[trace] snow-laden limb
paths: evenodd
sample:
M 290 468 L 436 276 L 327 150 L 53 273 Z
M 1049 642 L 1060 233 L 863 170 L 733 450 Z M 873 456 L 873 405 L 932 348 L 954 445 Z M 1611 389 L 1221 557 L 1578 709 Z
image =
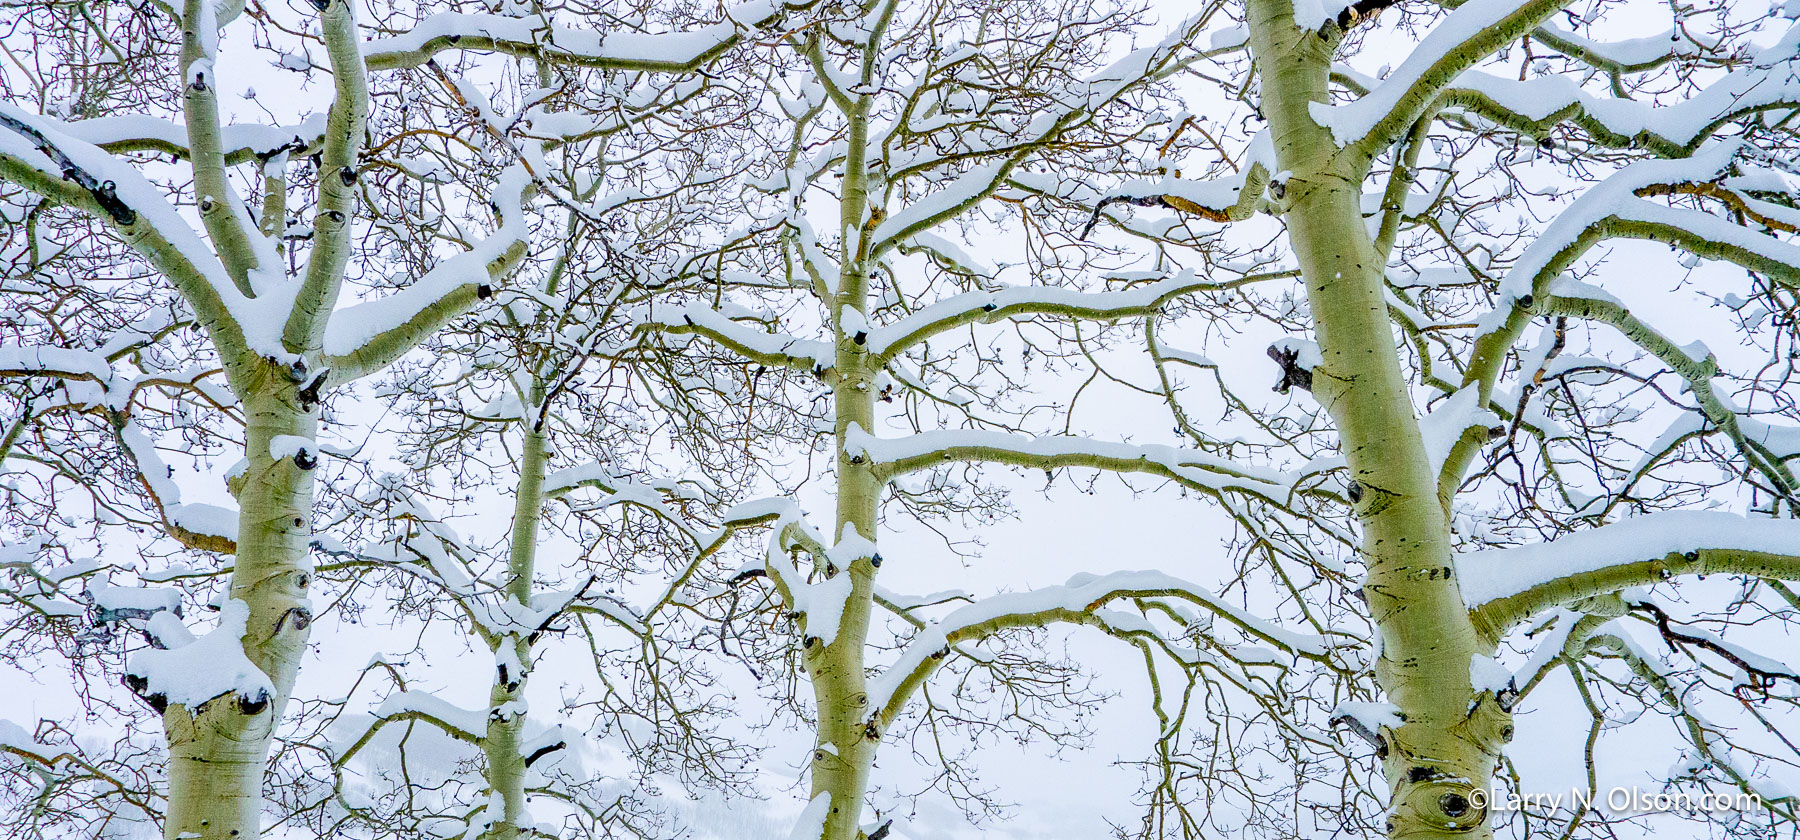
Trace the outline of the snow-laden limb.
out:
M 71 599 L 61 586 L 78 580 L 98 572 L 102 565 L 96 560 L 81 561 L 58 568 L 43 569 L 36 566 L 36 559 L 49 543 L 42 536 L 16 542 L 0 543 L 0 569 L 20 577 L 16 585 L 11 581 L 0 579 L 0 598 L 47 619 L 81 617 L 87 612 L 83 604 Z
M 523 167 L 514 165 L 502 174 L 493 199 L 500 214 L 500 227 L 469 250 L 439 262 L 422 276 L 406 284 L 400 291 L 379 299 L 355 304 L 331 312 L 323 333 L 323 352 L 333 382 L 347 382 L 380 370 L 417 345 L 425 336 L 491 293 L 492 285 L 509 274 L 523 260 L 530 232 L 521 201 L 531 182 Z
M 717 310 L 704 304 L 694 303 L 658 312 L 652 319 L 640 323 L 638 330 L 641 334 L 660 333 L 677 335 L 688 334 L 698 335 L 745 358 L 763 365 L 801 370 L 823 371 L 835 365 L 835 349 L 829 342 L 803 339 L 785 334 L 755 328 L 739 321 L 762 322 L 760 314 L 731 308 Z
M 1258 279 L 1253 276 L 1227 282 L 1204 277 L 1189 269 L 1168 277 L 1128 289 L 1105 292 L 1085 292 L 1053 286 L 1010 287 L 996 291 L 972 291 L 947 298 L 915 311 L 894 323 L 869 330 L 866 337 L 867 350 L 877 363 L 886 362 L 932 336 L 973 323 L 990 323 L 1016 316 L 1040 314 L 1091 320 L 1107 320 L 1140 317 L 1154 313 L 1171 300 L 1200 291 L 1228 288 Z
M 170 477 L 170 471 L 158 453 L 155 444 L 136 424 L 128 422 L 117 430 L 116 435 L 123 448 L 134 463 L 134 470 L 162 521 L 166 533 L 188 547 L 225 554 L 235 553 L 239 527 L 237 510 L 204 503 L 183 503 L 181 490 Z
M 87 583 L 84 594 L 99 612 L 97 620 L 102 623 L 123 621 L 129 619 L 148 619 L 159 612 L 169 612 L 177 617 L 181 617 L 181 590 L 174 587 L 147 587 L 114 585 L 108 580 Z
M 1464 387 L 1448 398 L 1429 414 L 1421 418 L 1419 424 L 1428 461 L 1434 473 L 1441 473 L 1454 446 L 1470 430 L 1477 430 L 1484 438 L 1488 427 L 1499 421 L 1498 417 L 1480 405 L 1478 388 Z M 1440 482 L 1459 480 L 1460 476 L 1440 476 Z
M 1531 38 L 1558 52 L 1609 73 L 1626 74 L 1654 69 L 1678 58 L 1699 55 L 1714 48 L 1717 44 L 1696 42 L 1694 33 L 1685 27 L 1670 29 L 1655 35 L 1604 42 L 1595 41 L 1547 22 L 1532 31 Z
M 1739 141 L 1709 145 L 1690 158 L 1640 161 L 1623 168 L 1591 187 L 1557 217 L 1517 260 L 1502 281 L 1497 307 L 1483 318 L 1462 384 L 1476 384 L 1491 396 L 1508 352 L 1535 316 L 1559 312 L 1608 323 L 1688 377 L 1703 405 L 1709 401 L 1712 387 L 1703 385 L 1716 371 L 1699 370 L 1710 361 L 1683 358 L 1685 352 L 1667 352 L 1676 346 L 1633 316 L 1618 300 L 1590 286 L 1559 280 L 1565 270 L 1597 244 L 1618 236 L 1670 243 L 1709 258 L 1733 262 L 1789 285 L 1800 284 L 1800 248 L 1709 213 L 1648 201 L 1641 195 L 1666 195 L 1682 185 L 1704 185 L 1708 194 L 1726 194 L 1750 200 L 1718 183 L 1745 147 Z M 1484 442 L 1473 434 L 1458 442 L 1445 465 L 1444 475 L 1462 474 Z M 1729 430 L 1737 425 L 1720 409 L 1708 413 Z
M 865 458 L 874 464 L 877 474 L 887 478 L 953 461 L 993 462 L 1040 469 L 1083 467 L 1113 472 L 1149 474 L 1168 478 L 1189 488 L 1215 494 L 1243 493 L 1280 506 L 1288 505 L 1303 475 L 1238 463 L 1207 452 L 1164 445 L 1136 445 L 1069 436 L 1028 437 L 1001 432 L 974 430 L 938 430 L 892 439 L 877 438 L 856 426 L 846 435 L 845 448 L 851 458 Z
M 1549 542 L 1467 553 L 1457 556 L 1454 567 L 1464 600 L 1475 615 L 1477 625 L 1495 639 L 1517 624 L 1554 607 L 1586 597 L 1659 582 L 1682 574 L 1733 573 L 1787 580 L 1800 579 L 1800 520 L 1750 518 L 1723 512 L 1673 511 L 1643 515 L 1557 538 Z
M 914 235 L 906 242 L 897 246 L 901 254 L 925 253 L 941 266 L 950 271 L 990 282 L 994 280 L 997 270 L 970 252 L 961 245 L 947 238 L 931 232 L 926 231 Z M 829 273 L 836 274 L 836 266 L 828 259 L 815 259 L 811 253 L 818 250 L 816 237 L 812 237 L 810 248 L 805 249 L 808 253 L 806 262 L 809 269 L 817 273 L 821 267 L 829 269 Z
M 1253 139 L 1236 171 L 1230 175 L 1207 181 L 1199 181 L 1168 175 L 1155 179 L 1141 178 L 1128 181 L 1111 190 L 1095 204 L 1093 214 L 1078 238 L 1085 239 L 1109 205 L 1122 203 L 1137 206 L 1159 206 L 1196 216 L 1220 224 L 1246 220 L 1255 213 L 1271 180 L 1274 152 L 1270 135 L 1264 130 Z
M 79 750 L 73 746 L 63 747 L 38 741 L 22 727 L 10 720 L 0 719 L 0 753 L 9 754 L 14 757 L 46 766 L 52 766 L 79 756 Z
M 1199 607 L 1230 624 L 1247 637 L 1273 646 L 1288 656 L 1324 660 L 1330 651 L 1329 639 L 1292 631 L 1221 600 L 1208 588 L 1157 571 L 1131 571 L 1100 575 L 1078 575 L 1064 585 L 984 598 L 951 611 L 941 619 L 925 625 L 903 648 L 899 658 L 869 684 L 870 721 L 884 731 L 899 715 L 911 697 L 948 656 L 953 646 L 986 638 L 1008 629 L 1048 626 L 1057 623 L 1085 625 L 1124 636 L 1162 635 L 1140 615 L 1104 609 L 1114 601 L 1137 599 L 1172 601 Z M 1257 645 L 1242 646 L 1243 662 L 1275 665 L 1282 659 Z M 1163 645 L 1174 654 L 1196 662 L 1206 658 L 1201 651 Z
M 112 378 L 112 371 L 106 357 L 91 351 L 45 346 L 0 345 L 0 377 L 17 376 L 45 376 L 69 379 L 83 379 L 105 384 Z
M 186 126 L 148 115 L 134 114 L 105 116 L 70 122 L 55 121 L 47 117 L 42 118 L 65 134 L 96 146 L 111 153 L 148 152 L 185 158 L 190 156 L 190 145 Z M 325 114 L 315 114 L 290 127 L 253 123 L 236 123 L 223 126 L 221 130 L 221 150 L 227 163 L 234 165 L 254 159 L 264 159 L 286 152 L 301 153 L 316 147 L 322 138 L 326 124 Z
M 361 49 L 370 71 L 418 67 L 447 50 L 490 51 L 570 65 L 620 70 L 693 72 L 735 45 L 745 33 L 779 22 L 788 11 L 807 7 L 811 2 L 752 0 L 726 8 L 726 20 L 690 31 L 653 34 L 624 31 L 606 32 L 562 26 L 537 15 L 517 16 L 498 14 L 440 13 L 428 17 L 406 33 L 368 41 Z
M 428 723 L 455 739 L 477 745 L 485 737 L 488 715 L 485 711 L 465 709 L 426 691 L 404 690 L 389 695 L 354 734 L 344 733 L 330 746 L 334 762 L 340 766 L 350 761 L 386 726 L 394 723 L 414 721 Z
M 279 349 L 253 345 L 234 314 L 245 310 L 247 303 L 210 248 L 154 185 L 150 184 L 136 169 L 94 145 L 60 132 L 47 118 L 26 112 L 9 102 L 0 102 L 0 177 L 61 203 L 82 209 L 105 222 L 177 288 L 206 327 L 222 353 L 270 351 L 270 356 Z
M 1638 197 L 1672 185 L 1709 183 L 1722 177 L 1745 147 L 1741 140 L 1714 143 L 1688 158 L 1640 161 L 1625 167 L 1588 189 L 1550 224 L 1511 267 L 1500 287 L 1503 306 L 1541 291 L 1586 250 L 1605 236 L 1630 236 L 1669 242 L 1709 257 L 1728 260 L 1800 284 L 1800 247 L 1704 212 L 1655 203 Z
M 250 607 L 240 599 L 227 600 L 221 611 L 219 625 L 205 635 L 195 639 L 170 611 L 157 612 L 148 622 L 149 631 L 168 649 L 148 648 L 130 655 L 125 671 L 132 689 L 160 711 L 165 705 L 182 705 L 193 711 L 206 702 L 230 694 L 248 715 L 262 708 L 277 695 L 269 677 L 249 660 L 243 649 Z
M 879 564 L 879 556 L 872 541 L 862 537 L 852 525 L 846 525 L 838 543 L 820 552 L 820 545 L 797 542 L 788 527 L 779 527 L 771 533 L 764 559 L 764 569 L 774 583 L 791 612 L 803 619 L 804 647 L 828 647 L 836 641 L 848 600 L 852 597 L 852 578 L 848 570 L 854 560 L 872 558 Z M 816 553 L 814 559 L 825 575 L 817 582 L 810 582 L 789 556 L 789 548 L 802 544 Z M 780 521 L 786 526 L 799 513 L 795 510 L 785 513 Z
M 1330 129 L 1339 145 L 1355 148 L 1362 155 L 1371 158 L 1412 126 L 1431 104 L 1439 92 L 1470 67 L 1492 54 L 1497 48 L 1528 33 L 1563 6 L 1562 0 L 1472 0 L 1454 8 L 1428 33 L 1387 79 L 1353 102 L 1335 106 L 1315 102 L 1311 107 L 1312 118 L 1320 125 Z
M 982 164 L 972 168 L 932 194 L 914 202 L 880 222 L 871 235 L 874 244 L 869 251 L 878 256 L 890 248 L 959 214 L 992 193 L 1001 184 L 1005 177 L 1024 157 L 1024 153 L 1017 153 L 1007 158 Z M 1035 121 L 1028 133 L 1044 133 Z
M 1728 121 L 1748 114 L 1791 107 L 1800 102 L 1800 81 L 1794 74 L 1796 32 L 1792 30 L 1755 60 L 1743 64 L 1706 85 L 1699 92 L 1672 105 L 1655 106 L 1625 98 L 1598 96 L 1582 89 L 1573 79 L 1558 74 L 1519 81 L 1476 71 L 1465 72 L 1444 95 L 1444 103 L 1473 111 L 1482 117 L 1531 136 L 1547 136 L 1552 125 L 1567 122 L 1577 125 L 1602 144 L 1619 147 L 1639 146 L 1665 156 L 1678 157 L 1696 148 Z

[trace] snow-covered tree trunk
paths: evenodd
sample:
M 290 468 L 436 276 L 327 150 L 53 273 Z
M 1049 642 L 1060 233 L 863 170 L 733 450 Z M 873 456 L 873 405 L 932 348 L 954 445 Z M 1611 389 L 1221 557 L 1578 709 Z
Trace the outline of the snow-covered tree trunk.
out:
M 188 0 L 182 16 L 182 127 L 169 126 L 192 168 L 196 208 L 207 235 L 203 242 L 164 195 L 129 163 L 64 132 L 61 124 L 8 108 L 0 151 L 0 173 L 32 190 L 104 220 L 184 297 L 209 338 L 244 417 L 244 470 L 228 483 L 238 502 L 235 524 L 196 517 L 168 495 L 176 490 L 150 445 L 130 448 L 169 533 L 191 547 L 235 555 L 219 639 L 195 641 L 180 626 L 149 626 L 166 651 L 149 650 L 128 667 L 128 684 L 162 714 L 170 754 L 165 836 L 187 840 L 226 840 L 259 836 L 265 769 L 274 733 L 295 681 L 314 614 L 307 593 L 312 577 L 313 489 L 319 405 L 330 388 L 380 370 L 448 318 L 466 309 L 520 257 L 522 226 L 486 241 L 412 296 L 395 296 L 352 316 L 334 312 L 349 259 L 369 100 L 360 36 L 351 3 L 318 3 L 322 40 L 334 70 L 333 101 L 320 135 L 280 140 L 274 149 L 249 148 L 261 157 L 262 219 L 258 221 L 231 183 L 230 168 L 251 155 L 227 146 L 218 101 L 220 19 L 209 0 Z M 317 147 L 319 170 L 310 249 L 294 271 L 286 264 L 287 152 Z M 519 195 L 495 197 L 501 216 L 517 222 Z M 128 137 L 117 143 L 128 150 L 144 141 Z
M 230 695 L 195 707 L 173 704 L 163 714 L 170 755 L 166 837 L 208 840 L 257 836 L 262 802 L 262 782 L 273 732 L 293 687 L 312 616 L 307 594 L 312 569 L 308 545 L 311 535 L 312 466 L 306 454 L 274 456 L 271 444 L 284 435 L 312 439 L 316 425 L 315 413 L 299 404 L 294 382 L 281 371 L 259 361 L 250 363 L 264 368 L 261 383 L 242 397 L 247 420 L 246 443 L 248 466 L 238 490 L 240 514 L 230 597 L 243 601 L 249 609 L 243 648 L 251 663 L 269 677 L 276 695 L 253 702 Z
M 867 321 L 870 270 L 866 226 L 870 211 L 867 154 L 871 97 L 859 95 L 846 114 L 848 120 L 841 217 L 843 235 L 836 302 L 835 367 L 832 376 L 833 424 L 838 482 L 833 537 L 841 544 L 858 544 L 877 535 L 882 486 L 869 459 L 852 456 L 845 444 L 854 429 L 874 429 L 877 370 L 871 366 L 867 343 L 844 325 L 852 319 Z M 804 659 L 819 716 L 816 747 L 811 760 L 812 803 L 827 809 L 821 840 L 854 840 L 860 830 L 858 824 L 881 731 L 871 722 L 864 657 L 873 603 L 876 555 L 872 550 L 851 552 L 845 569 L 826 568 L 826 575 L 845 575 L 850 583 L 834 638 L 822 640 L 810 634 L 804 640 Z M 864 73 L 872 73 L 874 61 L 868 61 Z

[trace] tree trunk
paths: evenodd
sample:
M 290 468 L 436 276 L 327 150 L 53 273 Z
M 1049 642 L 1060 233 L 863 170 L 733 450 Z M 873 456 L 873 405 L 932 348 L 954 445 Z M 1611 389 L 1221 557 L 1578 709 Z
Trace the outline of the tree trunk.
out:
M 230 596 L 248 603 L 249 617 L 243 642 L 246 656 L 271 679 L 276 695 L 259 709 L 223 697 L 193 709 L 174 704 L 163 715 L 170 750 L 169 801 L 164 835 L 171 840 L 241 840 L 258 836 L 263 777 L 274 728 L 291 693 L 312 618 L 307 592 L 313 570 L 308 552 L 311 530 L 312 478 L 310 468 L 291 457 L 273 458 L 269 446 L 278 434 L 313 438 L 317 419 L 303 407 L 284 368 L 258 360 L 249 387 L 240 389 L 247 417 L 246 456 L 249 465 L 237 492 L 240 512 Z
M 525 792 L 526 763 L 519 746 L 525 717 L 522 707 L 510 705 L 522 701 L 533 652 L 528 639 L 516 633 L 492 640 L 495 646 L 495 680 L 490 693 L 490 711 L 483 746 L 486 756 L 489 787 L 502 803 L 503 811 L 483 835 L 484 840 L 514 840 L 531 827 Z M 526 420 L 510 548 L 507 591 L 509 597 L 524 605 L 531 604 L 538 526 L 542 511 L 547 439 L 543 431 L 532 424 L 529 411 Z M 537 406 L 543 395 L 535 392 L 529 406 Z
M 803 657 L 813 690 L 819 719 L 816 745 L 812 760 L 812 797 L 831 795 L 821 840 L 855 840 L 875 753 L 882 734 L 870 715 L 864 656 L 873 602 L 874 565 L 871 558 L 859 558 L 846 569 L 827 569 L 828 574 L 850 574 L 851 588 L 835 638 L 828 646 L 807 637 Z M 845 455 L 844 444 L 852 424 L 873 432 L 875 377 L 867 350 L 839 327 L 833 380 L 837 455 L 837 504 L 834 539 L 841 540 L 852 531 L 873 542 L 877 536 L 879 500 L 882 486 L 870 463 Z M 851 113 L 842 203 L 844 254 L 836 304 L 866 314 L 868 274 L 863 216 L 867 206 L 867 113 Z
M 1482 651 L 1454 578 L 1448 521 L 1424 447 L 1386 304 L 1383 266 L 1359 210 L 1366 170 L 1340 153 L 1330 132 L 1313 121 L 1308 106 L 1325 101 L 1332 43 L 1318 33 L 1296 26 L 1287 0 L 1255 0 L 1250 7 L 1252 42 L 1280 170 L 1292 173 L 1278 196 L 1305 283 L 1323 360 L 1313 375 L 1312 392 L 1333 417 L 1356 487 L 1352 494 L 1363 533 L 1362 555 L 1368 569 L 1364 590 L 1378 633 L 1377 681 L 1406 720 L 1397 731 L 1384 730 L 1384 772 L 1392 790 L 1386 831 L 1393 838 L 1487 837 L 1485 796 L 1510 720 L 1490 693 L 1477 699 L 1471 685 L 1471 659 Z

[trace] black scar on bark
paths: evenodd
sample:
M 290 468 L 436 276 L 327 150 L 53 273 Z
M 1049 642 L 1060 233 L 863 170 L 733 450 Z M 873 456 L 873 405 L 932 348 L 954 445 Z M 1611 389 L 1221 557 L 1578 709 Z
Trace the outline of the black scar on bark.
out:
M 1299 387 L 1311 393 L 1313 382 L 1313 374 L 1311 370 L 1298 364 L 1299 350 L 1295 348 L 1287 348 L 1271 346 L 1267 350 L 1267 355 L 1281 367 L 1282 377 L 1272 390 L 1286 395 L 1292 387 Z
M 0 113 L 0 124 L 26 138 L 39 151 L 51 159 L 61 170 L 63 178 L 74 183 L 89 193 L 102 210 L 117 224 L 123 226 L 133 224 L 137 218 L 136 211 L 118 197 L 116 182 L 109 180 L 102 180 L 78 165 L 36 128 L 25 122 Z

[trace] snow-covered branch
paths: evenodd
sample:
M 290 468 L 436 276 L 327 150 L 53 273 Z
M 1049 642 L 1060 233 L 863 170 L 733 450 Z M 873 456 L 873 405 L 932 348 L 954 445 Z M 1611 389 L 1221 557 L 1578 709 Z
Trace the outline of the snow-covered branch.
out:
M 1786 580 L 1800 580 L 1800 521 L 1745 517 L 1721 512 L 1676 511 L 1648 514 L 1564 536 L 1550 542 L 1474 552 L 1457 557 L 1455 568 L 1465 603 L 1473 610 L 1477 626 L 1494 638 L 1538 614 L 1585 597 L 1658 583 L 1679 576 L 1714 573 L 1740 574 Z
M 991 462 L 1048 470 L 1066 467 L 1081 467 L 1113 472 L 1158 475 L 1195 490 L 1215 494 L 1241 493 L 1281 506 L 1287 506 L 1298 489 L 1303 475 L 1236 463 L 1204 451 L 1161 445 L 1137 445 L 1107 442 L 1081 437 L 1028 437 L 1000 432 L 972 430 L 940 430 L 892 439 L 878 438 L 856 427 L 846 438 L 846 452 L 852 459 L 867 458 L 880 476 L 891 477 L 955 461 Z
M 426 18 L 408 32 L 370 41 L 362 49 L 369 70 L 377 71 L 417 67 L 448 50 L 489 51 L 577 66 L 655 72 L 693 72 L 735 45 L 745 32 L 772 26 L 790 11 L 807 7 L 810 1 L 752 0 L 725 9 L 726 20 L 686 32 L 655 34 L 626 31 L 605 32 L 561 26 L 540 15 L 518 16 L 495 14 L 438 13 Z
M 428 334 L 491 294 L 493 286 L 513 271 L 523 260 L 530 232 L 521 201 L 531 182 L 521 166 L 507 168 L 495 190 L 494 203 L 501 219 L 499 228 L 465 252 L 439 262 L 427 272 L 387 297 L 331 311 L 323 336 L 323 351 L 332 382 L 348 382 L 379 371 L 419 344 Z
M 835 365 L 835 350 L 829 342 L 804 339 L 752 327 L 739 321 L 761 322 L 765 319 L 760 314 L 729 308 L 723 310 L 696 303 L 661 312 L 638 326 L 639 333 L 690 334 L 697 335 L 744 358 L 766 366 L 821 372 Z
M 879 363 L 890 360 L 928 338 L 971 323 L 993 323 L 1010 317 L 1042 314 L 1084 320 L 1111 320 L 1151 315 L 1172 299 L 1210 289 L 1227 288 L 1258 279 L 1250 276 L 1240 281 L 1218 281 L 1187 270 L 1154 282 L 1119 291 L 1086 293 L 1058 287 L 1014 287 L 991 292 L 975 291 L 954 296 L 921 309 L 892 324 L 868 330 L 866 334 L 848 336 L 867 345 L 871 357 Z
M 245 303 L 214 253 L 161 193 L 131 166 L 91 144 L 60 132 L 43 118 L 28 113 L 7 102 L 0 102 L 0 176 L 43 196 L 82 209 L 112 226 L 128 244 L 181 291 L 224 355 L 250 348 L 250 342 L 232 311 Z
M 1064 585 L 985 598 L 954 610 L 940 620 L 927 624 L 903 649 L 899 658 L 869 685 L 870 723 L 884 730 L 898 717 L 912 695 L 949 656 L 955 645 L 981 640 L 1009 629 L 1040 627 L 1061 623 L 1092 626 L 1109 633 L 1129 637 L 1147 632 L 1161 636 L 1142 616 L 1105 609 L 1115 601 L 1148 599 L 1178 602 L 1200 608 L 1229 623 L 1246 636 L 1276 647 L 1289 656 L 1325 660 L 1331 647 L 1324 637 L 1295 633 L 1218 599 L 1209 589 L 1160 572 L 1138 571 L 1076 577 Z M 1265 650 L 1244 650 L 1243 661 L 1269 663 L 1280 661 Z M 1176 654 L 1197 661 L 1205 657 L 1197 649 L 1176 650 Z
M 1322 102 L 1311 105 L 1314 119 L 1331 130 L 1340 145 L 1354 148 L 1362 157 L 1372 158 L 1409 129 L 1432 104 L 1440 92 L 1467 69 L 1484 60 L 1502 46 L 1534 30 L 1540 23 L 1563 7 L 1564 0 L 1474 0 L 1455 7 L 1420 42 L 1388 78 L 1365 95 L 1348 104 L 1333 106 Z

